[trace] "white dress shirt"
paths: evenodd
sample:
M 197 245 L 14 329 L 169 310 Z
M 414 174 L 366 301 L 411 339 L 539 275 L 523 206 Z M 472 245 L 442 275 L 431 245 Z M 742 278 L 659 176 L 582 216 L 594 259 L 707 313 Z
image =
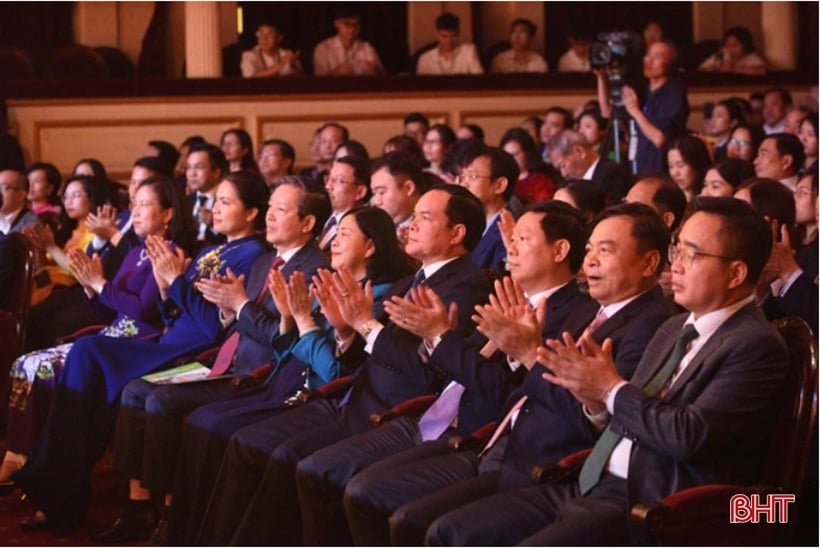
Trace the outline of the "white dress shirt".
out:
M 446 59 L 440 54 L 438 46 L 422 54 L 418 60 L 416 74 L 423 75 L 471 74 L 483 74 L 483 69 L 481 65 L 475 45 L 470 43 L 464 43 L 456 46 L 450 58 Z
M 321 76 L 330 74 L 343 63 L 348 62 L 353 66 L 355 74 L 359 75 L 383 72 L 383 68 L 376 50 L 367 42 L 359 40 L 355 40 L 352 47 L 348 50 L 344 46 L 341 40 L 337 35 L 320 42 L 313 51 L 313 69 L 314 75 Z M 373 72 L 366 68 L 365 63 L 373 63 L 376 68 Z
M 526 51 L 526 59 L 524 63 L 519 62 L 513 49 L 509 49 L 496 55 L 491 64 L 490 73 L 540 73 L 547 72 L 549 68 L 548 64 L 542 56 L 535 52 L 531 51 Z

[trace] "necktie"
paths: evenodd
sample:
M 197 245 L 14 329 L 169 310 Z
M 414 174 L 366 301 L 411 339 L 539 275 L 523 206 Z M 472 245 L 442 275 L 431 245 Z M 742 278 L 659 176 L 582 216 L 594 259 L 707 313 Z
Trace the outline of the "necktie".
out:
M 492 436 L 483 449 L 479 456 L 483 456 L 497 441 L 506 430 L 510 424 L 514 415 L 518 412 L 527 400 L 529 396 L 525 395 L 520 398 L 505 416 L 502 421 L 497 427 Z
M 415 275 L 412 283 L 407 293 L 409 294 L 411 290 L 418 286 L 423 284 L 426 279 L 426 276 L 423 269 L 420 269 Z
M 214 377 L 222 375 L 226 373 L 232 363 L 236 353 L 241 335 L 235 330 L 224 342 L 221 346 L 214 361 L 209 377 Z M 260 291 L 256 297 L 255 302 L 260 303 L 268 292 L 267 277 L 263 283 Z M 278 270 L 285 262 L 281 256 L 277 256 L 272 262 L 269 272 L 274 270 Z
M 337 225 L 337 220 L 335 216 L 331 216 L 326 223 L 320 236 L 319 242 L 319 246 L 322 250 L 329 244 L 332 238 L 333 232 L 333 228 Z
M 603 308 L 601 308 L 596 315 L 592 321 L 587 327 L 584 331 L 591 334 L 603 324 L 608 318 L 605 313 Z
M 419 421 L 418 426 L 422 436 L 422 441 L 434 440 L 441 436 L 458 415 L 458 409 L 460 400 L 465 390 L 464 386 L 453 381 L 445 389 L 429 409 L 424 414 Z
M 597 484 L 613 450 L 623 437 L 607 426 L 584 463 L 579 476 L 579 486 L 581 494 L 585 494 Z M 670 379 L 684 356 L 689 343 L 699 335 L 693 324 L 687 324 L 682 331 L 677 340 L 669 357 L 658 372 L 643 388 L 644 393 L 650 396 L 656 396 Z

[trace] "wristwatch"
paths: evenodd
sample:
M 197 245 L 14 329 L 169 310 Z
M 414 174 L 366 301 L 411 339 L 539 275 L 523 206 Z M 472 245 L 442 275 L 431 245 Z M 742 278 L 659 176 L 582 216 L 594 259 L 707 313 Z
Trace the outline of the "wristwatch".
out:
M 381 325 L 377 320 L 371 318 L 364 322 L 360 327 L 358 331 L 362 337 L 366 339 L 373 330 L 377 327 Z

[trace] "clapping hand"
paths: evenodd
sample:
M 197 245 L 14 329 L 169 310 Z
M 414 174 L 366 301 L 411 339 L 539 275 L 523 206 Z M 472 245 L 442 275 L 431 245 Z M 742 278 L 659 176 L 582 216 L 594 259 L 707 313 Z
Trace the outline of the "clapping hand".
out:
M 327 321 L 333 328 L 339 338 L 343 340 L 350 337 L 353 334 L 352 329 L 345 321 L 341 313 L 331 292 L 331 287 L 333 283 L 332 273 L 326 269 L 319 269 L 312 279 L 312 284 L 311 293 L 318 301 L 322 313 Z
M 429 344 L 437 337 L 457 326 L 458 316 L 457 304 L 453 302 L 448 309 L 432 289 L 423 285 L 419 285 L 411 290 L 409 297 L 394 296 L 389 300 L 384 301 L 383 305 L 392 322 L 398 326 L 422 338 Z
M 307 286 L 304 274 L 296 270 L 291 276 L 286 288 L 287 305 L 300 333 L 316 325 L 315 324 L 312 313 L 312 298 Z
M 618 383 L 624 380 L 617 371 L 612 356 L 612 341 L 608 337 L 600 347 L 587 332 L 576 342 L 569 333 L 565 332 L 561 340 L 553 339 L 546 341 L 546 347 L 540 347 L 537 351 L 537 361 L 550 370 L 542 375 L 545 380 L 569 390 L 577 400 L 583 404 L 592 415 L 604 411 L 608 394 Z
M 54 235 L 50 227 L 40 223 L 35 223 L 23 228 L 23 233 L 30 241 L 35 248 L 40 251 L 44 251 L 56 246 Z
M 208 301 L 216 305 L 222 310 L 224 315 L 235 315 L 242 304 L 249 300 L 244 285 L 245 278 L 244 274 L 236 276 L 232 270 L 228 268 L 224 276 L 217 275 L 210 278 L 201 278 L 195 283 L 195 287 L 203 296 Z
M 102 263 L 99 255 L 95 253 L 91 258 L 81 250 L 76 248 L 72 248 L 67 251 L 68 262 L 70 270 L 79 283 L 83 286 L 89 296 L 99 292 L 106 282 L 103 273 Z
M 539 302 L 534 311 L 519 284 L 507 277 L 495 282 L 495 295 L 491 295 L 489 304 L 475 306 L 475 313 L 472 317 L 478 331 L 487 337 L 491 344 L 482 349 L 482 355 L 488 357 L 497 348 L 504 352 L 511 358 L 520 362 L 529 369 L 534 365 L 536 358 L 536 350 L 541 343 L 541 333 L 546 320 L 546 298 Z
M 191 262 L 191 258 L 186 258 L 184 251 L 181 248 L 173 249 L 170 243 L 159 236 L 155 235 L 148 235 L 145 240 L 145 246 L 148 257 L 152 264 L 153 274 L 161 293 L 162 297 L 165 298 L 167 290 L 176 278 L 184 274 Z
M 511 211 L 507 209 L 502 209 L 499 214 L 498 223 L 499 230 L 505 249 L 509 249 L 510 243 L 512 240 L 512 235 L 516 221 Z
M 109 204 L 98 207 L 96 213 L 90 212 L 86 219 L 86 226 L 88 230 L 103 239 L 110 240 L 118 230 L 115 208 Z
M 341 315 L 345 322 L 357 331 L 361 332 L 364 324 L 373 319 L 373 307 L 374 301 L 372 287 L 368 280 L 363 290 L 359 284 L 346 267 L 341 267 L 331 276 L 332 282 L 329 286 L 330 292 L 334 299 Z

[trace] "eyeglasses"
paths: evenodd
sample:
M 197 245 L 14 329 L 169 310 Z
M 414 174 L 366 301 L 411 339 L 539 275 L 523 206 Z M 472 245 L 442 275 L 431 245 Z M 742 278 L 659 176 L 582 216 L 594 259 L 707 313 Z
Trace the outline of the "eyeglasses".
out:
M 260 159 L 273 158 L 282 156 L 280 153 L 276 152 L 270 152 L 260 155 Z
M 729 143 L 737 146 L 742 148 L 745 147 L 750 147 L 752 142 L 748 141 L 735 138 L 731 138 L 729 142 Z
M 693 250 L 692 248 L 683 246 L 678 242 L 670 244 L 668 251 L 668 259 L 670 264 L 674 264 L 678 260 L 685 268 L 691 268 L 698 257 L 709 257 L 716 258 L 727 261 L 735 260 L 735 258 L 721 255 L 707 253 Z
M 473 183 L 483 178 L 492 179 L 492 175 L 481 175 L 476 172 L 463 172 L 455 177 L 454 181 L 458 184 L 460 184 L 464 182 Z
M 85 195 L 85 194 L 81 192 L 73 192 L 69 194 L 64 194 L 62 197 L 62 201 L 65 202 L 70 200 L 74 200 L 81 199 L 86 196 Z

